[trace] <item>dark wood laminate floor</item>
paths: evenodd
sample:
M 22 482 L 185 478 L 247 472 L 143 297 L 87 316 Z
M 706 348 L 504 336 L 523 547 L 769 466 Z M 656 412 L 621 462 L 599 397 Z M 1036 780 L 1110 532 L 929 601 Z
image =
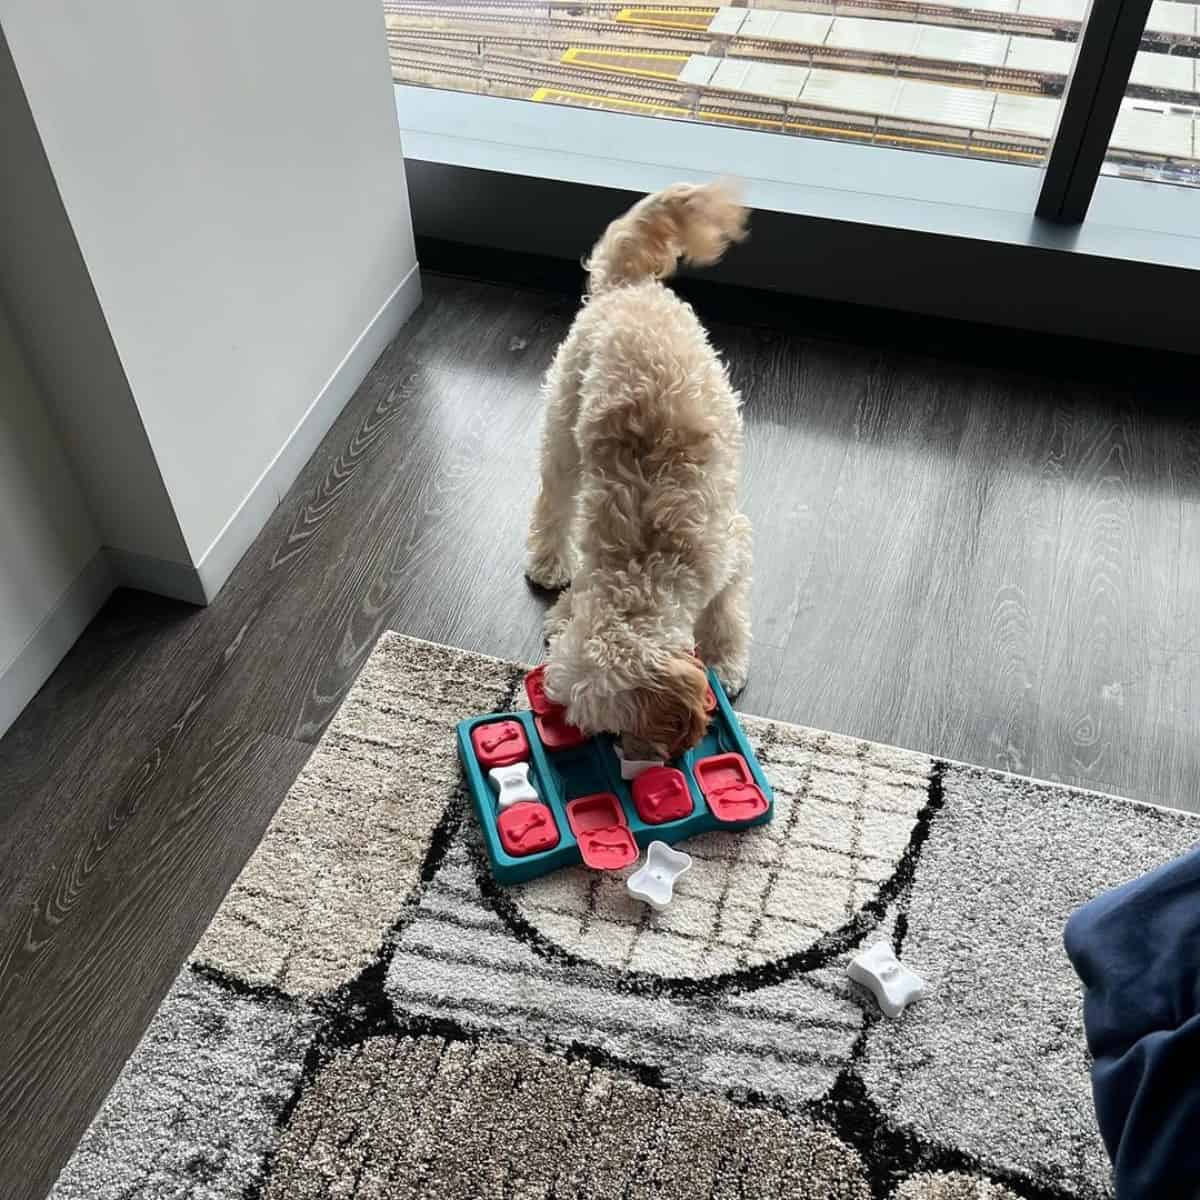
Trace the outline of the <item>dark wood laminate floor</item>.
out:
M 534 493 L 539 378 L 575 307 L 568 297 L 427 275 L 425 307 L 381 359 L 214 605 L 202 612 L 134 593 L 117 593 L 0 747 L 0 1196 L 13 1200 L 42 1197 L 380 634 L 389 628 L 502 656 L 538 656 L 541 604 L 520 577 L 525 513 Z M 755 661 L 743 709 L 980 763 L 1196 809 L 1200 763 L 1200 421 L 1170 416 L 1151 376 L 1129 385 L 1080 383 L 847 341 L 716 323 L 713 332 L 747 398 L 746 508 L 757 526 Z

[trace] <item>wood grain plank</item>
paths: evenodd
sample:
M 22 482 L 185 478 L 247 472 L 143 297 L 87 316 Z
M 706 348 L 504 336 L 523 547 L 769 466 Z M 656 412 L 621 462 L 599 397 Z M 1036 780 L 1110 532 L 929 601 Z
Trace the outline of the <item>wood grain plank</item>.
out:
M 1075 655 L 1094 659 L 1090 672 L 1081 662 L 1074 675 L 1099 731 L 1102 760 L 1090 773 L 1065 777 L 1124 794 L 1170 796 L 1176 805 L 1200 811 L 1196 782 L 1195 720 L 1197 715 L 1195 685 L 1200 676 L 1200 644 L 1196 632 L 1194 515 L 1200 496 L 1200 431 L 1194 418 L 1173 416 L 1148 421 L 1130 397 L 1115 413 L 1123 428 L 1119 444 L 1125 448 L 1123 502 L 1118 519 L 1095 504 L 1087 511 L 1105 516 L 1104 564 L 1111 581 L 1103 594 L 1109 621 L 1079 619 L 1075 636 L 1085 639 Z M 1100 592 L 1101 567 L 1096 567 L 1088 598 Z
M 915 653 L 928 595 L 936 569 L 933 534 L 951 501 L 953 465 L 965 423 L 965 412 L 954 389 L 943 386 L 918 364 L 876 359 L 870 371 L 856 379 L 857 394 L 845 398 L 853 407 L 845 456 L 818 539 L 797 619 L 769 708 L 801 723 L 894 742 L 909 689 L 920 678 L 921 664 Z
M 11 1200 L 34 1200 L 43 1196 L 141 1035 L 183 961 L 210 918 L 214 898 L 228 889 L 311 747 L 264 735 L 214 727 L 200 719 L 135 767 L 114 803 L 95 813 L 90 831 L 39 883 L 34 901 L 0 950 L 0 1060 L 4 1065 L 0 1104 L 0 1187 Z
M 920 672 L 907 691 L 896 733 L 897 740 L 938 754 L 1019 772 L 1031 771 L 1042 692 L 1042 657 L 1045 617 L 1052 604 L 1052 568 L 1058 544 L 1061 515 L 1057 397 L 1053 389 L 1027 384 L 1028 395 L 1017 397 L 997 379 L 965 376 L 951 378 L 968 416 L 947 480 L 948 500 L 932 533 L 930 586 L 915 633 Z
M 1039 712 L 1038 742 L 1044 747 L 1043 761 L 1054 760 L 1057 774 L 1101 786 L 1116 766 L 1114 759 L 1119 750 L 1121 714 L 1114 685 L 1119 676 L 1117 661 L 1137 651 L 1129 642 L 1128 588 L 1132 586 L 1130 474 L 1137 425 L 1114 407 L 1083 413 L 1075 402 L 1063 408 L 1062 508 L 1053 574 L 1055 602 L 1048 614 L 1044 660 L 1044 699 Z
M 818 343 L 804 343 L 772 331 L 735 329 L 721 326 L 714 330 L 714 342 L 729 363 L 732 382 L 742 395 L 745 438 L 741 492 L 743 509 L 753 522 L 756 549 L 751 603 L 754 622 L 754 641 L 761 650 L 783 651 L 796 621 L 818 540 L 845 456 L 852 412 L 843 399 L 847 391 L 854 392 L 870 368 L 853 349 Z M 764 656 L 755 655 L 756 667 Z
M 1171 457 L 1160 473 L 1167 494 L 1174 503 L 1174 512 L 1141 521 L 1137 531 L 1135 568 L 1140 579 L 1167 578 L 1149 639 L 1149 659 L 1159 669 L 1146 685 L 1130 688 L 1127 703 L 1143 734 L 1137 763 L 1138 793 L 1200 812 L 1200 752 L 1196 732 L 1200 725 L 1200 570 L 1196 561 L 1200 544 L 1200 422 L 1189 420 L 1170 430 Z

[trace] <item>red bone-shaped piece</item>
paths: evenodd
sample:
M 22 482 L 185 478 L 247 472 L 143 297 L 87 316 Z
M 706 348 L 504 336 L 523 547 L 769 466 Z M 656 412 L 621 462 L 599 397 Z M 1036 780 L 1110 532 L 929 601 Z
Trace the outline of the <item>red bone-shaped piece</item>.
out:
M 659 824 L 679 820 L 690 815 L 693 809 L 693 801 L 685 776 L 676 768 L 661 766 L 645 770 L 632 784 L 632 795 L 639 817 L 648 824 Z
M 515 856 L 524 856 L 541 852 L 556 846 L 560 838 L 552 812 L 546 805 L 529 801 L 522 801 L 501 812 L 497 820 L 497 827 L 502 845 L 506 852 Z
M 486 770 L 495 767 L 506 766 L 529 759 L 529 745 L 522 726 L 517 720 L 506 719 L 476 726 L 472 731 L 471 738 L 480 765 Z

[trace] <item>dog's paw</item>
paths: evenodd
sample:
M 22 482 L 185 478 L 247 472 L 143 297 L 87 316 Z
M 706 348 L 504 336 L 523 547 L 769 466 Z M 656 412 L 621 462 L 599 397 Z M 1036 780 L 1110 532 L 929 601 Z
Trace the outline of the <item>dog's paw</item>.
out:
M 546 590 L 561 590 L 569 584 L 571 576 L 568 565 L 556 555 L 531 555 L 526 564 L 525 573 L 527 579 L 536 586 Z
M 571 614 L 571 595 L 570 591 L 565 591 L 559 598 L 546 612 L 544 618 L 544 641 L 549 646 L 564 632 L 570 620 Z

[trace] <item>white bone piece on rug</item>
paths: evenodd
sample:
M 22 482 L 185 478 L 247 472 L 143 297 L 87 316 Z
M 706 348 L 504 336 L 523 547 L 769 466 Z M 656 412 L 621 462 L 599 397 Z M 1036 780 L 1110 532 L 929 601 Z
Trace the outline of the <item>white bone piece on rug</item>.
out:
M 898 1018 L 909 1004 L 926 996 L 929 991 L 928 985 L 921 977 L 899 962 L 887 941 L 879 941 L 855 957 L 847 966 L 849 977 L 872 992 L 883 1012 L 890 1018 Z
M 498 792 L 498 805 L 501 811 L 521 801 L 540 802 L 540 797 L 528 778 L 529 762 L 519 762 L 508 766 L 491 768 L 488 773 L 490 780 Z
M 668 907 L 673 897 L 674 884 L 692 865 L 691 857 L 661 841 L 652 841 L 647 848 L 646 863 L 627 879 L 627 889 L 632 896 L 661 911 Z

